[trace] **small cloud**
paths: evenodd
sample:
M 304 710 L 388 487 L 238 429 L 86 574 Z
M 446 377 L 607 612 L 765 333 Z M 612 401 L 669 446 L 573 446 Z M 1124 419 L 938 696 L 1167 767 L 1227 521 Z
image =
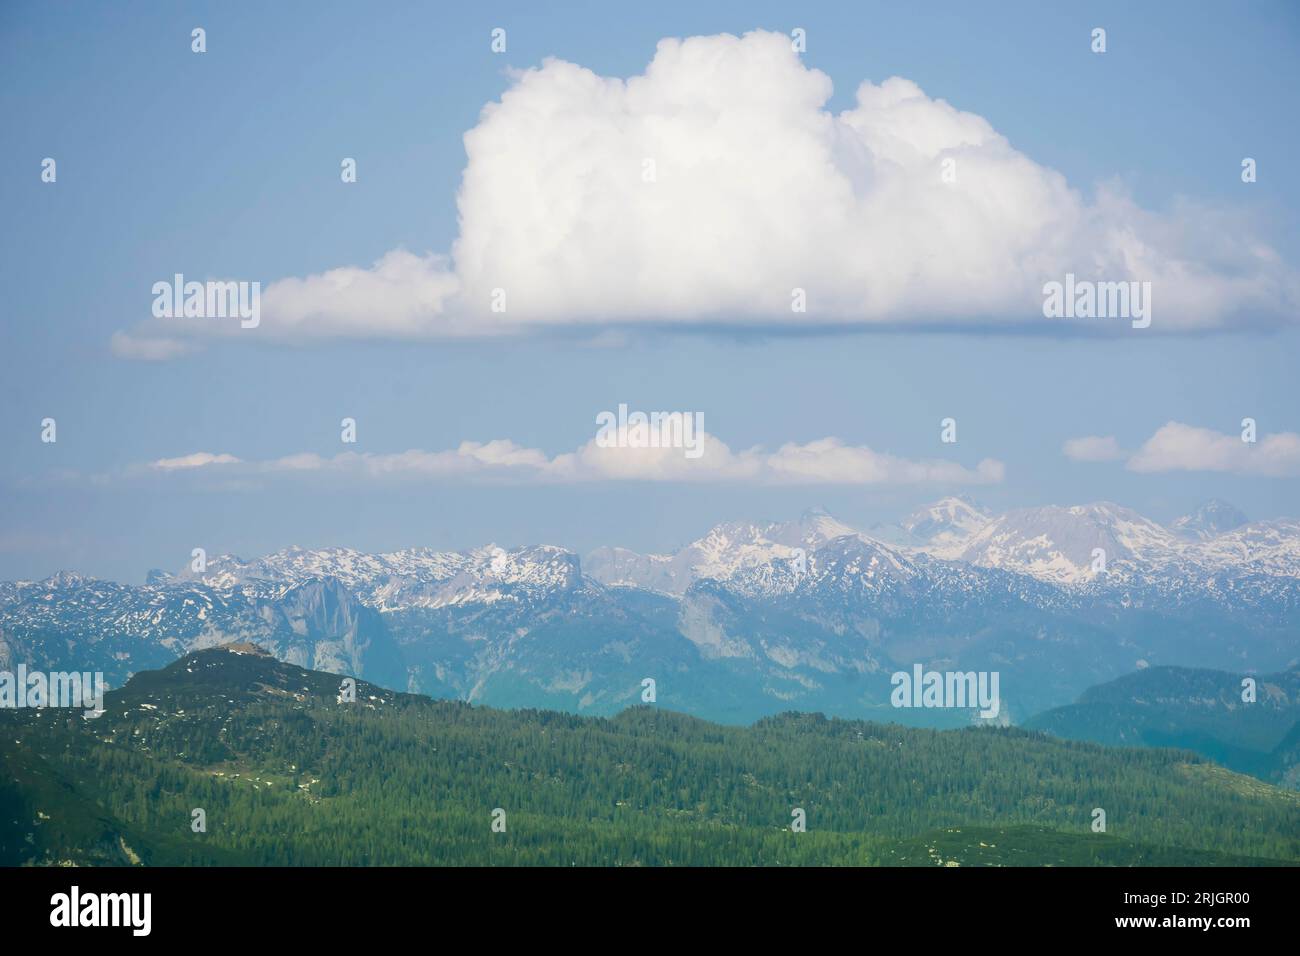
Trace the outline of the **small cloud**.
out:
M 1071 460 L 1089 462 L 1099 462 L 1123 460 L 1127 455 L 1113 436 L 1089 436 L 1067 440 L 1063 446 L 1063 453 Z
M 242 463 L 240 459 L 228 454 L 214 454 L 206 452 L 199 452 L 188 455 L 174 458 L 159 459 L 150 463 L 148 467 L 165 472 L 191 470 L 216 465 L 230 465 Z
M 117 357 L 130 360 L 149 361 L 166 361 L 181 357 L 194 351 L 196 347 L 195 343 L 161 336 L 141 335 L 119 331 L 113 334 L 110 341 L 110 351 Z
M 1003 463 L 990 459 L 982 460 L 973 471 L 949 460 L 910 460 L 875 451 L 865 446 L 848 446 L 833 437 L 802 444 L 786 444 L 764 460 L 765 468 L 775 481 L 783 483 L 822 483 L 911 485 L 935 483 L 964 484 L 986 484 L 1002 482 L 1005 470 Z
M 328 460 L 319 455 L 312 453 L 300 453 L 286 456 L 267 462 L 264 466 L 267 471 L 316 471 L 328 466 Z

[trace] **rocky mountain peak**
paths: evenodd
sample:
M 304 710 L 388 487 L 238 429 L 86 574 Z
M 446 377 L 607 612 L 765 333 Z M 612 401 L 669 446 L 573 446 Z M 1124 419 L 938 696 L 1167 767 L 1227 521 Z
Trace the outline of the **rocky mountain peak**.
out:
M 1181 536 L 1192 540 L 1206 540 L 1247 524 L 1249 520 L 1245 514 L 1229 503 L 1219 499 L 1213 499 L 1204 503 L 1192 512 L 1182 516 L 1171 523 L 1170 528 Z

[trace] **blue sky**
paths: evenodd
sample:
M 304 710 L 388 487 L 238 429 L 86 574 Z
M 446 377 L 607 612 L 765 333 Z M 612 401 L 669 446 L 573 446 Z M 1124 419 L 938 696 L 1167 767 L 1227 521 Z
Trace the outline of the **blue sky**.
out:
M 1292 4 L 999 5 L 985 13 L 957 3 L 921 11 L 883 4 L 792 4 L 504 5 L 457 13 L 425 4 L 121 5 L 9 3 L 0 10 L 0 92 L 7 146 L 0 158 L 6 296 L 0 321 L 0 578 L 38 577 L 66 567 L 125 580 L 184 563 L 193 546 L 251 556 L 293 544 L 377 549 L 552 542 L 582 551 L 607 542 L 645 550 L 675 548 L 720 520 L 790 517 L 815 504 L 864 526 L 955 491 L 997 508 L 1110 499 L 1166 520 L 1215 495 L 1232 501 L 1254 518 L 1300 514 L 1300 482 L 1292 471 L 1263 475 L 1237 469 L 1133 471 L 1117 461 L 1072 461 L 1060 452 L 1067 438 L 1103 434 L 1134 450 L 1171 420 L 1233 436 L 1246 415 L 1266 434 L 1300 432 L 1294 318 L 1175 334 L 1063 335 L 1055 328 L 877 329 L 810 335 L 744 322 L 723 332 L 646 325 L 611 339 L 562 329 L 478 339 L 368 337 L 279 343 L 220 341 L 173 361 L 134 361 L 112 354 L 112 335 L 149 318 L 151 284 L 175 273 L 272 281 L 372 263 L 391 249 L 446 254 L 459 234 L 456 196 L 467 161 L 463 136 L 513 83 L 506 68 L 530 68 L 553 56 L 617 78 L 643 73 L 661 38 L 805 28 L 809 47 L 801 59 L 835 83 L 827 110 L 851 109 L 857 84 L 902 75 L 936 98 L 982 117 L 1017 150 L 1091 198 L 1101 182 L 1119 181 L 1140 208 L 1172 217 L 1182 197 L 1230 209 L 1294 271 L 1300 189 L 1288 165 L 1300 153 L 1293 98 L 1300 85 L 1300 17 Z M 915 461 L 941 458 L 971 469 L 988 457 L 1006 466 L 1002 481 L 973 487 L 944 481 L 794 485 L 764 482 L 375 480 L 347 473 L 315 478 L 158 476 L 141 464 L 205 451 L 261 462 L 296 453 L 338 454 L 340 418 L 357 419 L 360 451 L 379 455 L 503 438 L 556 457 L 592 439 L 595 414 L 623 403 L 646 410 L 695 410 L 732 451 L 826 438 Z M 959 443 L 939 444 L 939 419 L 957 418 Z M 359 182 L 340 184 L 339 159 L 357 158 Z M 1258 159 L 1259 182 L 1240 182 L 1241 157 Z M 1107 28 L 1107 54 L 1088 50 L 1092 27 Z M 192 27 L 207 29 L 208 53 L 190 52 Z M 490 30 L 507 28 L 508 52 L 490 52 Z M 40 182 L 40 161 L 57 158 L 58 183 Z M 44 417 L 58 420 L 58 443 L 39 442 Z

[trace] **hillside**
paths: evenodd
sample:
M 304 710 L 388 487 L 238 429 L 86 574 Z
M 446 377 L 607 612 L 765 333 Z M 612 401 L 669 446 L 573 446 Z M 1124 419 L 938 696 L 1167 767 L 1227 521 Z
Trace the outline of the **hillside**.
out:
M 1126 746 L 1173 747 L 1191 750 L 1234 770 L 1293 787 L 1297 787 L 1297 741 L 1300 737 L 1300 669 L 1254 677 L 1256 688 L 1254 701 L 1243 700 L 1243 675 L 1217 671 L 1174 667 L 1151 667 L 1087 690 L 1076 703 L 1047 711 L 1026 722 L 1025 726 L 1065 738 Z
M 624 865 L 727 864 L 926 864 L 935 841 L 945 862 L 1036 864 L 1300 862 L 1300 796 L 1218 768 L 1187 752 L 1106 748 L 1013 729 L 979 728 L 939 731 L 787 713 L 740 729 L 641 706 L 611 718 L 586 718 L 545 711 L 502 711 L 388 691 L 359 681 L 355 703 L 340 701 L 340 678 L 288 665 L 246 645 L 195 652 L 108 695 L 105 715 L 92 721 L 68 711 L 10 711 L 0 714 L 0 863 L 23 863 L 473 864 Z M 1015 853 L 990 856 L 987 848 L 951 836 L 962 828 L 997 828 Z M 1107 834 L 1089 831 L 1095 807 L 1107 810 Z M 807 833 L 790 832 L 793 808 L 806 811 Z M 192 809 L 206 810 L 207 832 L 190 831 Z M 506 832 L 492 832 L 492 815 L 505 810 Z

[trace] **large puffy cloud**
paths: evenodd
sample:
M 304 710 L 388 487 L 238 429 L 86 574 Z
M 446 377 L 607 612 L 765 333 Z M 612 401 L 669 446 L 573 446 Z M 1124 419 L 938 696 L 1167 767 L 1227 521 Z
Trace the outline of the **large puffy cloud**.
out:
M 1061 176 L 1020 153 L 983 118 L 926 95 L 914 82 L 896 77 L 858 87 L 855 106 L 837 115 L 825 110 L 832 82 L 805 65 L 782 34 L 757 33 L 662 40 L 645 73 L 623 81 L 556 59 L 514 74 L 512 85 L 464 137 L 467 161 L 458 198 L 460 232 L 448 257 L 392 252 L 370 268 L 347 267 L 268 285 L 257 330 L 219 321 L 154 320 L 116 342 L 118 354 L 165 357 L 159 336 L 225 332 L 241 339 L 351 337 L 412 338 L 493 334 L 540 326 L 627 323 L 785 327 L 919 323 L 983 328 L 1002 321 L 1106 328 L 1106 320 L 1044 320 L 1043 285 L 1069 273 L 1095 281 L 1150 281 L 1155 329 L 1193 329 L 1280 317 L 1300 299 L 1292 272 L 1232 214 L 1179 203 L 1163 214 L 1140 209 L 1119 190 L 1104 188 L 1089 202 Z M 792 289 L 806 290 L 807 312 L 792 312 Z
M 462 443 L 454 449 L 435 451 L 413 449 L 395 453 L 343 452 L 333 456 L 302 453 L 261 461 L 245 461 L 228 454 L 199 453 L 151 463 L 147 471 L 198 474 L 205 472 L 227 478 L 337 476 L 347 479 L 472 480 L 522 484 L 630 481 L 671 482 L 722 482 L 779 485 L 841 484 L 846 485 L 989 484 L 1003 481 L 1004 465 L 987 458 L 972 469 L 947 460 L 912 460 L 877 452 L 866 446 L 850 446 L 834 438 L 786 444 L 771 453 L 759 447 L 735 451 L 713 435 L 698 434 L 700 455 L 691 458 L 682 447 L 632 447 L 623 442 L 604 446 L 595 438 L 572 452 L 554 456 L 504 440 Z

